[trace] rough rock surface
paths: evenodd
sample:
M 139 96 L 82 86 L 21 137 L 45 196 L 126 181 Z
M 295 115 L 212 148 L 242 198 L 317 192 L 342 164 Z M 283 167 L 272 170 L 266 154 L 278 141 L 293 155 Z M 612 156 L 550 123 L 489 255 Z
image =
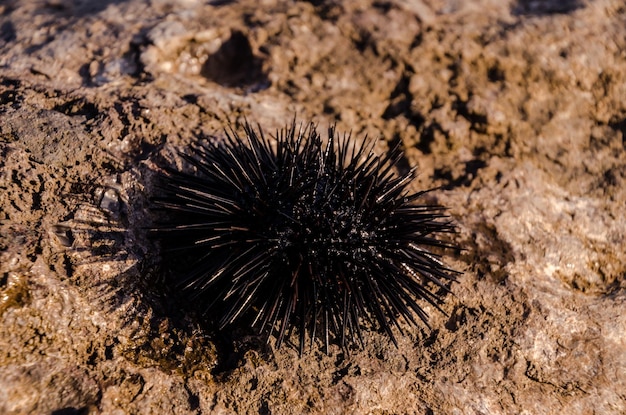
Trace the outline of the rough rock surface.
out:
M 168 413 L 271 414 L 626 414 L 626 7 L 622 0 L 395 0 L 315 1 L 85 0 L 7 1 L 0 2 L 0 414 Z M 159 271 L 158 249 L 146 237 L 147 204 L 157 161 L 176 161 L 175 150 L 203 135 L 219 135 L 228 122 L 246 117 L 271 131 L 290 121 L 295 114 L 323 125 L 336 121 L 339 130 L 384 138 L 381 149 L 401 141 L 408 165 L 420 166 L 414 189 L 441 186 L 434 199 L 448 206 L 460 230 L 454 241 L 465 250 L 449 255 L 448 262 L 463 273 L 442 306 L 448 316 L 431 311 L 432 330 L 407 327 L 397 349 L 381 333 L 367 332 L 364 349 L 345 353 L 333 345 L 328 355 L 316 346 L 300 357 L 295 347 L 274 348 L 243 329 L 239 336 L 207 332 L 150 282 Z

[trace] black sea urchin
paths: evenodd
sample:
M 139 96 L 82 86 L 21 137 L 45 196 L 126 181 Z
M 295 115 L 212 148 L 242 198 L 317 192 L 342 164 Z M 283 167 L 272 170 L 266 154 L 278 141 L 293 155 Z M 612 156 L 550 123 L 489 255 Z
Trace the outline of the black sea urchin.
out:
M 220 143 L 206 142 L 194 144 L 181 155 L 193 166 L 193 174 L 168 169 L 161 179 L 161 196 L 155 200 L 156 206 L 167 213 L 168 220 L 152 229 L 170 258 L 187 264 L 183 272 L 178 266 L 168 278 L 189 304 L 224 328 L 246 314 L 253 320 L 252 324 L 268 335 L 276 334 L 279 347 L 286 332 L 295 326 L 299 331 L 301 353 L 307 332 L 312 340 L 321 335 L 327 348 L 330 335 L 345 345 L 347 335 L 362 342 L 361 327 L 365 320 L 384 330 L 395 344 L 392 328 L 401 316 L 411 324 L 416 324 L 415 315 L 426 323 L 427 315 L 416 301 L 424 300 L 438 308 L 436 290 L 447 290 L 444 281 L 454 279 L 455 271 L 445 267 L 437 255 L 428 250 L 432 247 L 450 247 L 434 237 L 439 233 L 453 231 L 442 207 L 415 203 L 426 191 L 411 194 L 407 188 L 414 175 L 413 171 L 401 176 L 394 175 L 394 167 L 402 154 L 397 147 L 382 158 L 374 154 L 372 140 L 359 147 L 347 136 L 340 137 L 331 126 L 325 143 L 312 124 L 298 129 L 294 123 L 270 139 L 246 123 L 243 139 L 232 129 Z

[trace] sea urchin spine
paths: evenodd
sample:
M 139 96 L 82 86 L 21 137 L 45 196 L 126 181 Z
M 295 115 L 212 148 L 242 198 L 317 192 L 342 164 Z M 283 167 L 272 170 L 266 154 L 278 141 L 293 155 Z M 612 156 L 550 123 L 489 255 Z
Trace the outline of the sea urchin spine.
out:
M 417 301 L 424 300 L 439 309 L 437 292 L 447 292 L 445 280 L 453 280 L 456 272 L 446 267 L 431 248 L 450 248 L 436 236 L 454 230 L 442 207 L 416 203 L 427 191 L 412 193 L 407 189 L 415 171 L 399 176 L 393 172 L 402 152 L 397 147 L 381 158 L 373 152 L 373 139 L 358 147 L 347 135 L 339 136 L 332 126 L 328 131 L 328 139 L 324 142 L 313 124 L 298 128 L 295 123 L 270 139 L 246 123 L 244 138 L 231 129 L 223 141 L 195 143 L 181 155 L 194 169 L 189 173 L 167 168 L 160 180 L 160 195 L 154 202 L 168 219 L 154 227 L 153 234 L 159 238 L 166 254 L 186 264 L 170 273 L 169 280 L 192 306 L 224 328 L 246 314 L 253 320 L 252 324 L 268 335 L 276 334 L 278 347 L 292 328 L 298 329 L 301 353 L 307 333 L 312 341 L 321 335 L 327 348 L 331 336 L 345 346 L 346 338 L 362 340 L 361 326 L 366 322 L 385 331 L 395 344 L 392 326 L 399 328 L 400 316 L 411 324 L 417 324 L 415 316 L 427 324 L 427 315 Z

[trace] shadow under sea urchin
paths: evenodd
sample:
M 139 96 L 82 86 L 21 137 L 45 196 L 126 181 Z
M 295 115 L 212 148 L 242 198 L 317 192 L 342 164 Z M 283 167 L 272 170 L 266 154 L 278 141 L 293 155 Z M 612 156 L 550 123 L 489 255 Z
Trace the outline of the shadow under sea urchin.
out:
M 339 136 L 333 127 L 329 128 L 327 141 L 322 140 L 314 124 L 297 127 L 295 122 L 272 138 L 245 123 L 243 138 L 232 128 L 220 142 L 201 141 L 190 146 L 181 155 L 194 169 L 189 173 L 170 168 L 164 170 L 158 185 L 159 196 L 153 199 L 154 206 L 166 219 L 153 227 L 150 233 L 160 241 L 166 262 L 173 263 L 167 277 L 168 284 L 180 293 L 185 302 L 223 328 L 246 316 L 253 320 L 252 325 L 268 336 L 275 335 L 279 348 L 289 330 L 297 328 L 302 352 L 307 334 L 311 340 L 322 337 L 327 351 L 330 337 L 345 347 L 346 341 L 363 343 L 362 328 L 364 320 L 383 331 L 397 344 L 391 326 L 398 326 L 400 316 L 411 324 L 417 324 L 416 316 L 427 325 L 427 315 L 417 301 L 426 301 L 438 309 L 439 292 L 447 292 L 446 280 L 453 280 L 457 272 L 446 267 L 431 248 L 453 248 L 437 238 L 438 234 L 455 231 L 442 206 L 416 203 L 427 191 L 412 193 L 407 189 L 415 171 L 399 176 L 393 171 L 402 154 L 397 147 L 381 158 L 373 152 L 374 140 L 358 145 L 347 135 Z

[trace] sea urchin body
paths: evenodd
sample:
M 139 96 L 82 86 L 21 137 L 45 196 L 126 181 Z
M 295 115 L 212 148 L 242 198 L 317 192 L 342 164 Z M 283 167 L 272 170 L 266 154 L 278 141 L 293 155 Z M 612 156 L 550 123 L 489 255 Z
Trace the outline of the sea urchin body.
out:
M 231 130 L 223 141 L 194 144 L 182 154 L 195 170 L 190 173 L 169 169 L 161 176 L 160 195 L 154 202 L 168 219 L 153 229 L 167 255 L 173 255 L 186 264 L 183 271 L 174 269 L 168 279 L 194 308 L 224 327 L 247 315 L 262 332 L 276 335 L 278 347 L 283 341 L 286 333 L 295 327 L 299 332 L 301 352 L 307 335 L 312 339 L 322 337 L 327 347 L 331 336 L 345 346 L 347 340 L 362 339 L 362 327 L 365 322 L 384 331 L 395 342 L 392 326 L 399 327 L 399 317 L 414 325 L 417 317 L 426 323 L 427 315 L 417 301 L 425 301 L 439 308 L 437 290 L 446 290 L 445 280 L 453 280 L 455 272 L 445 266 L 431 248 L 449 246 L 437 239 L 438 234 L 454 230 L 441 207 L 416 203 L 425 192 L 411 193 L 408 189 L 414 171 L 398 177 L 393 170 L 402 153 L 396 148 L 381 158 L 374 154 L 372 140 L 360 146 L 329 128 L 327 140 L 323 140 L 313 124 L 298 128 L 295 123 L 271 139 L 246 124 L 244 138 Z

